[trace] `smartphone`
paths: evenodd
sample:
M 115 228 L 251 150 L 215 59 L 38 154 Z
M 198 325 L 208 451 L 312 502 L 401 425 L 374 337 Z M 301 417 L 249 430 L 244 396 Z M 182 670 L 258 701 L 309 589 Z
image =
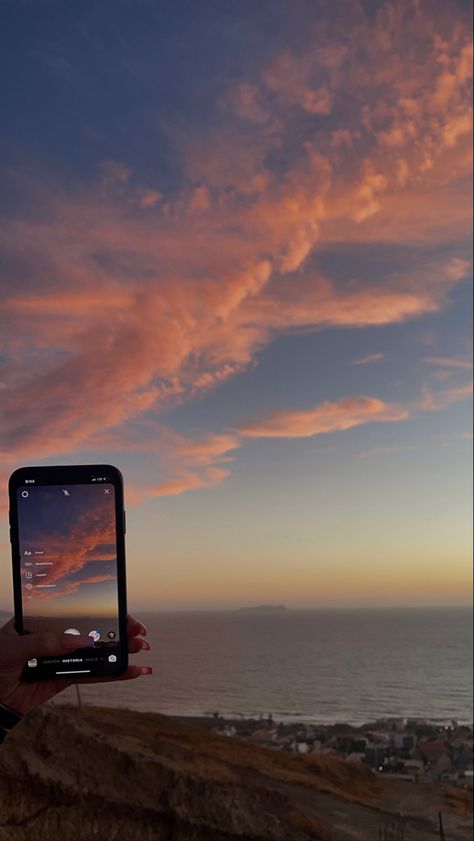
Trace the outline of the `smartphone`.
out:
M 96 677 L 117 677 L 126 670 L 128 663 L 125 561 L 125 518 L 122 475 L 116 467 L 106 465 L 27 466 L 16 470 L 9 479 L 10 521 L 10 537 L 12 549 L 14 600 L 16 631 L 21 634 L 43 631 L 90 636 L 94 641 L 94 646 L 63 655 L 31 658 L 25 665 L 21 678 L 28 681 L 64 678 L 78 680 Z

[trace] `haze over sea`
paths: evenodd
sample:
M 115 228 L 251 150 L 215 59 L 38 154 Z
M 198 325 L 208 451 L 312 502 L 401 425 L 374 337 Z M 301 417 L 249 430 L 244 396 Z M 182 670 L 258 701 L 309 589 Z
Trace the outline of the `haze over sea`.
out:
M 152 652 L 131 659 L 154 665 L 154 674 L 148 679 L 81 688 L 82 699 L 91 703 L 180 715 L 202 715 L 216 711 L 225 716 L 272 714 L 276 720 L 310 720 L 321 723 L 344 722 L 359 724 L 381 717 L 397 716 L 472 722 L 472 609 L 468 607 L 424 608 L 289 610 L 271 614 L 230 611 L 139 614 L 147 626 Z M 68 689 L 59 700 L 74 699 L 73 690 Z

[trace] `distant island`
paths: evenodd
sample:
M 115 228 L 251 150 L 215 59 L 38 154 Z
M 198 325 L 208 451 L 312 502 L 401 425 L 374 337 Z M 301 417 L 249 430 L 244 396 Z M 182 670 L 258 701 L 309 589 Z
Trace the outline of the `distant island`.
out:
M 240 612 L 265 613 L 272 613 L 286 611 L 288 608 L 284 605 L 268 605 L 265 604 L 261 605 L 245 607 L 240 607 L 239 610 Z

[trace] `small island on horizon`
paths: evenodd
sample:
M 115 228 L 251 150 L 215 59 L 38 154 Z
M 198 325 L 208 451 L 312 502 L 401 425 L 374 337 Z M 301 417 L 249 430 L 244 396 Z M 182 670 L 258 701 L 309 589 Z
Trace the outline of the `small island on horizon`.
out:
M 239 612 L 266 613 L 270 613 L 281 612 L 289 609 L 284 605 L 273 605 L 261 604 L 263 605 L 251 606 L 246 606 L 238 608 Z

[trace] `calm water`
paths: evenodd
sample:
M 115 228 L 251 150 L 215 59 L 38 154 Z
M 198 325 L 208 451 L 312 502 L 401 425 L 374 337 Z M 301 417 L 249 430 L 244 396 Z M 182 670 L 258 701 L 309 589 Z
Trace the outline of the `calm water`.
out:
M 411 716 L 472 722 L 472 610 L 442 609 L 295 611 L 269 615 L 232 612 L 140 614 L 148 629 L 153 652 L 134 656 L 134 661 L 154 665 L 155 675 L 128 682 L 82 687 L 83 698 L 91 702 L 173 714 L 203 714 L 216 710 L 225 715 L 272 713 L 275 719 L 308 719 L 321 722 L 345 721 L 359 723 L 386 716 Z M 72 699 L 71 689 L 61 697 Z

